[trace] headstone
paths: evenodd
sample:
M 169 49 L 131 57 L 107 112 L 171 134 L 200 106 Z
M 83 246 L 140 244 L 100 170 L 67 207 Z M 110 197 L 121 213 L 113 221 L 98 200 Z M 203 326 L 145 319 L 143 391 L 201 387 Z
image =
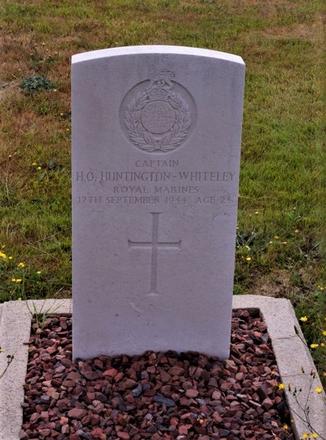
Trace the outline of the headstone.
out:
M 211 50 L 170 46 L 135 46 L 101 50 L 74 55 L 72 59 L 73 197 L 73 354 L 75 358 L 87 358 L 102 354 L 139 354 L 147 350 L 198 351 L 224 358 L 229 354 L 234 266 L 237 205 L 244 79 L 244 63 L 240 57 Z

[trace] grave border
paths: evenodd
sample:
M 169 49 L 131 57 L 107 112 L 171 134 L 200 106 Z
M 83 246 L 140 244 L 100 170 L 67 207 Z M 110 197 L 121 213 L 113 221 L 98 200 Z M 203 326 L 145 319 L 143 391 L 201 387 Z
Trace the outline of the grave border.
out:
M 296 387 L 302 389 L 298 399 L 305 400 L 307 393 L 310 393 L 309 401 L 311 424 L 320 435 L 326 437 L 326 416 L 325 393 L 317 394 L 314 389 L 321 384 L 309 350 L 307 347 L 293 308 L 289 300 L 255 295 L 238 295 L 233 297 L 233 309 L 258 309 L 266 322 L 282 381 L 286 385 L 291 384 L 292 391 Z M 27 367 L 28 353 L 28 342 L 30 335 L 32 317 L 34 313 L 43 314 L 56 314 L 60 315 L 72 313 L 72 303 L 70 299 L 50 299 L 46 300 L 12 301 L 0 304 L 0 345 L 4 351 L 0 356 L 0 372 L 4 369 L 7 361 L 6 355 L 14 355 L 14 359 L 4 376 L 0 381 L 0 440 L 19 440 L 19 435 L 22 424 L 23 412 L 22 406 L 24 395 L 24 386 Z M 293 395 L 286 386 L 285 395 L 291 412 L 293 429 L 297 439 L 301 438 L 303 433 L 309 431 L 298 415 L 303 414 Z M 310 374 L 312 370 L 317 374 L 313 380 Z

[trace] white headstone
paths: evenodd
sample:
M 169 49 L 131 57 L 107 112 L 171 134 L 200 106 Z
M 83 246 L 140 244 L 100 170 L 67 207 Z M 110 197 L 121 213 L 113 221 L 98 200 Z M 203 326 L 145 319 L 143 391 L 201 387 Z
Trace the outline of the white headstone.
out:
M 73 352 L 75 358 L 87 358 L 102 354 L 139 354 L 146 350 L 198 351 L 224 358 L 229 355 L 237 206 L 244 77 L 244 62 L 239 56 L 210 50 L 171 46 L 137 46 L 101 50 L 74 55 L 72 60 L 73 196 Z

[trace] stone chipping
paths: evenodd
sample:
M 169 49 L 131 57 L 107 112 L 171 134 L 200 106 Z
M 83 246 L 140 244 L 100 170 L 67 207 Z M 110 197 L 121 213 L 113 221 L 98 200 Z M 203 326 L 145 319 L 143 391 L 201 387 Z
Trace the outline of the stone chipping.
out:
M 193 439 L 206 440 L 213 439 L 230 440 L 243 439 L 248 440 L 295 439 L 290 427 L 289 413 L 283 391 L 277 387 L 281 380 L 265 324 L 257 310 L 233 310 L 231 354 L 230 358 L 224 362 L 201 353 L 147 352 L 138 356 L 123 355 L 114 357 L 102 356 L 93 359 L 72 361 L 71 320 L 69 316 L 53 316 L 48 318 L 41 329 L 35 321 L 32 326 L 32 334 L 29 344 L 29 359 L 25 386 L 24 419 L 20 439 L 67 439 L 71 440 L 88 439 L 129 439 L 178 440 Z

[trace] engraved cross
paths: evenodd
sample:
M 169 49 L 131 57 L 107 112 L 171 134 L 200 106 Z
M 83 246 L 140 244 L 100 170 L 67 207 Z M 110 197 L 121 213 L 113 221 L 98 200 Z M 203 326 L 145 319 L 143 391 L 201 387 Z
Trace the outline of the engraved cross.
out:
M 144 241 L 133 241 L 128 239 L 128 248 L 145 248 L 151 249 L 151 261 L 150 284 L 150 289 L 147 295 L 154 296 L 159 295 L 157 288 L 158 259 L 158 250 L 163 249 L 170 250 L 181 249 L 181 240 L 174 242 L 163 242 L 159 241 L 158 237 L 159 225 L 159 218 L 160 212 L 152 212 L 152 238 L 150 242 Z

